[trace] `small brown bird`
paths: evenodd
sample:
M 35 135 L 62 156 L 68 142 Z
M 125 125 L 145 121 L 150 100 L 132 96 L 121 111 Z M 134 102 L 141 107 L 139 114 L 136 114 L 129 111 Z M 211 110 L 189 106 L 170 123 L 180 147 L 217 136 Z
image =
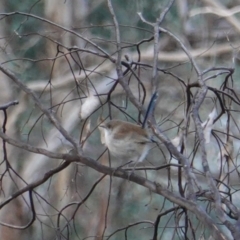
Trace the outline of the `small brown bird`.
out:
M 100 124 L 101 139 L 103 144 L 107 146 L 111 154 L 117 158 L 122 159 L 126 161 L 131 161 L 135 162 L 135 167 L 138 162 L 142 162 L 146 157 L 149 151 L 153 146 L 154 141 L 151 136 L 150 133 L 146 127 L 147 120 L 154 110 L 155 106 L 158 97 L 158 93 L 159 92 L 155 91 L 151 98 L 142 126 L 142 127 L 138 125 L 124 121 L 120 120 L 110 120 L 109 122 Z
M 102 123 L 99 127 L 103 129 L 102 143 L 104 143 L 108 148 L 111 154 L 116 157 L 127 161 L 142 162 L 145 158 L 150 150 L 153 146 L 153 140 L 152 140 L 148 130 L 142 128 L 138 125 L 124 121 L 120 120 L 111 120 L 106 123 Z

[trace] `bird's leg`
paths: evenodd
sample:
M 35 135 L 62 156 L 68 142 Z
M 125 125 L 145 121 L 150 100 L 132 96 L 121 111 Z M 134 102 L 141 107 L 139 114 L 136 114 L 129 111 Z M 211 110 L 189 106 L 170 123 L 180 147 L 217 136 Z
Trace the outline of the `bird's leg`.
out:
M 125 166 L 130 164 L 132 161 L 130 161 L 126 163 L 121 165 L 114 169 L 113 174 L 114 176 L 114 174 L 117 170 L 121 169 Z
M 136 167 L 139 162 L 139 161 L 140 160 L 136 161 L 133 167 L 133 168 L 128 176 L 128 182 L 131 175 L 132 175 Z

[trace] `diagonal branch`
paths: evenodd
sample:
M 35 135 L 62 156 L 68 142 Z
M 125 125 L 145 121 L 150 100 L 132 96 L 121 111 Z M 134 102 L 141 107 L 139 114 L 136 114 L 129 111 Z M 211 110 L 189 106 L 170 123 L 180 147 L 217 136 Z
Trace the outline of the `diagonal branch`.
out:
M 50 121 L 59 131 L 74 147 L 75 149 L 79 149 L 79 147 L 77 141 L 70 136 L 66 130 L 62 127 L 60 123 L 56 117 L 53 112 L 50 111 L 46 108 L 44 106 L 41 102 L 40 100 L 34 92 L 24 84 L 9 70 L 0 65 L 0 70 L 11 79 L 14 83 L 18 85 L 20 89 L 21 89 L 25 92 L 31 97 L 42 112 L 47 116 Z

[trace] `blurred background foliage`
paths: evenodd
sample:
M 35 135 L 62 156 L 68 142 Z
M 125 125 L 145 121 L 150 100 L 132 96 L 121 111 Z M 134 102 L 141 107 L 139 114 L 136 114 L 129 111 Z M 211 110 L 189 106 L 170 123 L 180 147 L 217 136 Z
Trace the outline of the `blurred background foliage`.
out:
M 77 138 L 86 136 L 88 122 L 85 120 L 91 120 L 91 134 L 87 139 L 84 146 L 85 154 L 106 165 L 110 165 L 109 156 L 102 144 L 97 129 L 97 120 L 99 116 L 119 118 L 138 122 L 139 113 L 129 101 L 121 87 L 117 86 L 108 102 L 104 98 L 116 76 L 114 64 L 100 56 L 101 52 L 81 38 L 78 34 L 90 40 L 112 56 L 116 57 L 116 42 L 115 29 L 106 0 L 40 0 L 35 2 L 28 0 L 1 0 L 0 6 L 1 12 L 9 14 L 0 18 L 0 56 L 1 64 L 10 69 L 35 92 L 46 106 L 56 112 L 66 130 Z M 36 206 L 37 217 L 33 225 L 26 230 L 17 230 L 1 227 L 1 239 L 99 239 L 131 224 L 143 221 L 142 223 L 112 235 L 111 239 L 124 239 L 126 233 L 129 239 L 152 239 L 155 219 L 163 211 L 177 206 L 164 199 L 133 183 L 114 178 L 106 177 L 96 188 L 88 199 L 79 208 L 76 214 L 72 217 L 77 204 L 70 205 L 59 215 L 61 224 L 57 225 L 57 218 L 60 211 L 71 202 L 80 203 L 100 176 L 97 172 L 74 162 L 70 167 L 52 177 L 50 181 L 38 187 L 34 198 Z M 232 57 L 235 56 L 234 89 L 239 93 L 239 66 L 238 53 L 240 28 L 227 18 L 214 14 L 196 12 L 217 3 L 225 9 L 230 9 L 238 6 L 239 0 L 220 1 L 194 0 L 176 0 L 161 25 L 175 34 L 185 45 L 196 59 L 201 69 L 217 66 L 233 67 Z M 151 94 L 151 67 L 153 59 L 153 28 L 140 20 L 137 13 L 141 12 L 147 21 L 154 22 L 170 1 L 156 0 L 113 0 L 112 3 L 120 26 L 123 55 L 128 54 L 133 61 L 138 62 L 137 45 L 141 53 L 140 62 L 147 65 L 138 67 L 135 72 L 146 88 L 146 100 L 136 77 L 130 74 L 126 76 L 133 92 L 146 106 Z M 186 109 L 186 91 L 177 79 L 182 79 L 186 84 L 195 81 L 196 76 L 191 65 L 179 45 L 170 37 L 161 32 L 159 46 L 160 50 L 158 66 L 159 70 L 160 94 L 159 103 L 156 109 L 156 116 L 166 134 L 171 138 L 176 137 Z M 29 97 L 1 73 L 0 103 L 17 99 L 21 103 L 8 111 L 7 133 L 14 138 L 54 151 L 68 152 L 70 147 L 42 114 Z M 59 165 L 58 160 L 37 155 L 9 146 L 8 156 L 12 166 L 19 174 L 4 174 L 1 196 L 2 201 L 16 191 L 26 185 L 20 176 L 29 184 L 43 175 L 49 170 Z M 5 207 L 1 213 L 1 221 L 23 226 L 29 221 L 31 214 L 27 195 L 23 195 Z M 158 239 L 186 239 L 181 228 L 185 224 L 184 210 L 179 208 L 174 213 L 161 217 Z M 147 172 L 147 178 L 160 181 L 175 192 L 176 176 L 165 169 L 157 172 Z M 155 166 L 168 163 L 170 158 L 166 149 L 155 148 L 147 159 Z M 208 239 L 211 233 L 198 222 L 195 217 L 188 214 L 192 222 L 198 224 L 195 234 L 195 239 Z M 215 105 L 210 92 L 201 110 L 203 121 Z M 84 108 L 88 99 L 96 92 L 103 97 L 102 104 L 97 104 L 99 108 L 94 107 L 94 101 Z M 209 86 L 219 87 L 225 79 L 225 75 L 220 75 L 208 81 Z M 217 156 L 219 145 L 211 143 L 209 148 L 213 156 Z M 196 155 L 190 151 L 189 157 L 199 166 Z M 232 131 L 239 135 L 238 120 Z M 239 24 L 240 12 L 232 15 Z M 189 149 L 193 149 L 194 137 L 192 133 Z M 75 47 L 80 49 L 77 55 L 71 51 Z M 187 234 L 188 239 L 194 239 L 190 230 Z M 224 120 L 217 127 L 221 130 L 225 124 Z M 111 166 L 118 166 L 117 161 L 112 161 Z M 17 12 L 32 14 L 33 16 L 21 14 Z M 238 106 L 233 105 L 234 110 L 238 111 Z M 92 55 L 91 50 L 99 53 Z M 5 166 L 1 165 L 3 174 Z M 235 146 L 239 144 L 236 139 Z M 83 110 L 87 112 L 84 116 Z

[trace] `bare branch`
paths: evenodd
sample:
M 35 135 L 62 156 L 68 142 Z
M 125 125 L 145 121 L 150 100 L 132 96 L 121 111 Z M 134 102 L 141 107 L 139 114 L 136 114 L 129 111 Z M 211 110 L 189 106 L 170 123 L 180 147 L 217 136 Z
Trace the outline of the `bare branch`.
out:
M 48 117 L 51 122 L 60 132 L 70 143 L 72 143 L 75 149 L 79 149 L 78 143 L 71 137 L 69 135 L 67 132 L 61 125 L 57 119 L 54 115 L 52 111 L 51 113 L 48 109 L 46 109 L 37 96 L 34 92 L 25 85 L 9 70 L 0 65 L 0 70 L 10 78 L 14 83 L 18 85 L 20 89 L 21 89 L 33 98 L 33 99 L 42 112 Z
M 11 106 L 13 106 L 18 104 L 20 103 L 16 100 L 14 101 L 12 101 L 6 104 L 2 105 L 0 105 L 0 110 L 5 110 Z

